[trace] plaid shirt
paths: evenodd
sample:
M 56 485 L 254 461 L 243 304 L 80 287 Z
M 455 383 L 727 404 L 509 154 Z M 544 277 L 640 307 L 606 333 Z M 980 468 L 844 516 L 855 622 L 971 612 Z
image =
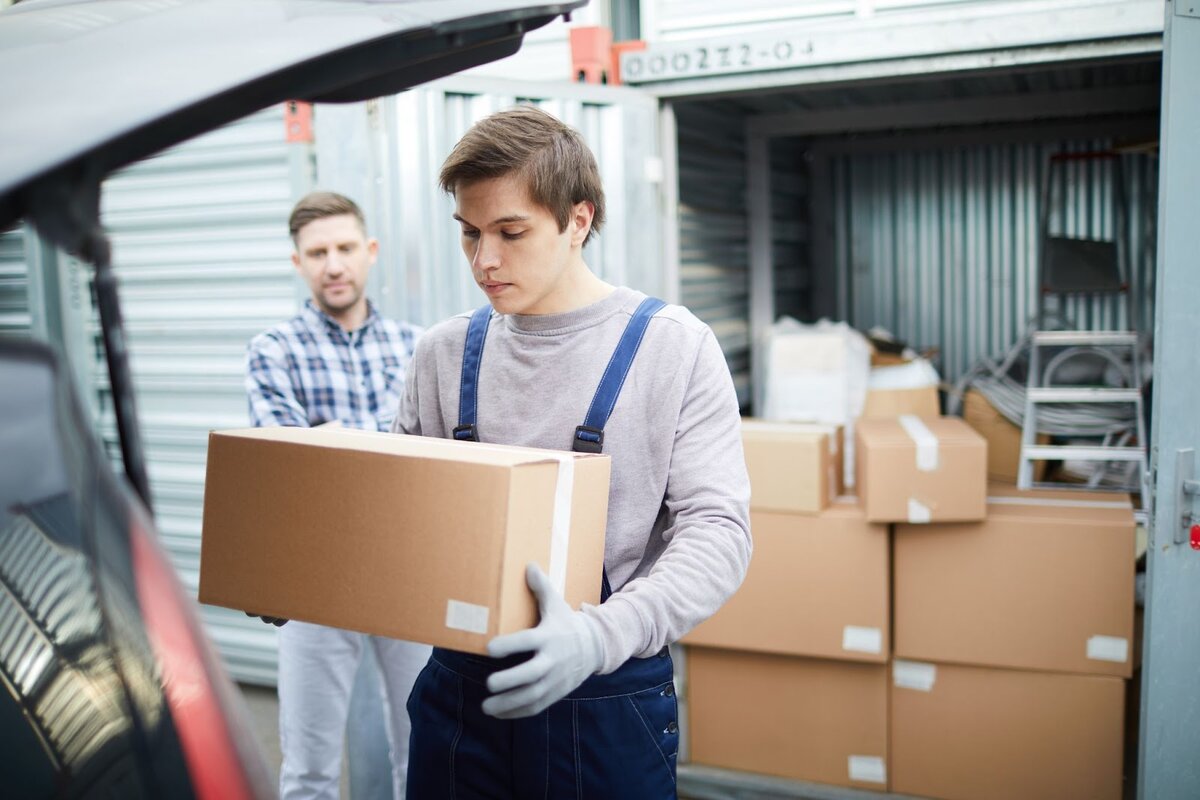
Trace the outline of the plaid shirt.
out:
M 308 300 L 299 315 L 256 336 L 248 345 L 246 385 L 251 423 L 255 426 L 314 426 L 336 420 L 348 427 L 388 431 L 396 414 L 404 387 L 404 376 L 421 328 L 381 317 L 371 304 L 362 326 L 350 334 Z

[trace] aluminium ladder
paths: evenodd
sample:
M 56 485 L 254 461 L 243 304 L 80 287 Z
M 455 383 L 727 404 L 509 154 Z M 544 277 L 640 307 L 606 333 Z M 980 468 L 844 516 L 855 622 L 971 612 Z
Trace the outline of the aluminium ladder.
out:
M 1139 338 L 1135 332 L 1091 331 L 1039 331 L 1032 334 L 1018 479 L 1019 488 L 1064 488 L 1063 484 L 1033 480 L 1034 462 L 1056 460 L 1088 461 L 1106 463 L 1119 462 L 1134 465 L 1136 472 L 1119 488 L 1148 497 L 1146 482 L 1147 473 L 1146 436 L 1140 376 Z M 1133 413 L 1132 435 L 1109 432 L 1095 445 L 1045 445 L 1037 443 L 1039 411 L 1048 404 L 1121 404 L 1129 407 Z M 1128 350 L 1130 369 L 1125 388 L 1053 385 L 1053 368 L 1079 352 L 1093 352 L 1113 363 L 1119 363 L 1117 352 Z M 1046 367 L 1042 365 L 1043 353 L 1050 348 L 1059 350 Z M 1095 488 L 1104 474 L 1097 472 L 1085 488 Z
M 1142 493 L 1144 506 L 1149 500 L 1146 448 L 1147 441 L 1142 395 L 1140 353 L 1136 311 L 1123 263 L 1126 253 L 1119 233 L 1110 240 L 1050 235 L 1052 198 L 1056 185 L 1065 196 L 1065 172 L 1081 162 L 1105 161 L 1113 165 L 1111 179 L 1114 192 L 1115 231 L 1124 232 L 1128 215 L 1119 154 L 1114 151 L 1061 153 L 1052 156 L 1043 180 L 1039 231 L 1037 329 L 1032 333 L 1018 475 L 1019 488 L 1095 488 L 1105 475 L 1098 470 L 1086 486 L 1033 480 L 1035 461 L 1067 460 L 1097 462 L 1107 466 L 1122 462 L 1127 466 L 1123 490 Z M 1039 413 L 1048 406 L 1063 404 L 1118 404 L 1132 411 L 1132 422 L 1124 426 L 1116 421 L 1096 445 L 1038 445 Z M 1058 297 L 1058 318 L 1064 319 L 1062 298 L 1070 295 L 1123 297 L 1131 331 L 1046 330 L 1048 298 Z M 1082 352 L 1096 355 L 1125 372 L 1126 387 L 1120 388 L 1055 384 L 1054 373 L 1059 366 Z M 1049 351 L 1056 351 L 1043 367 L 1043 357 Z

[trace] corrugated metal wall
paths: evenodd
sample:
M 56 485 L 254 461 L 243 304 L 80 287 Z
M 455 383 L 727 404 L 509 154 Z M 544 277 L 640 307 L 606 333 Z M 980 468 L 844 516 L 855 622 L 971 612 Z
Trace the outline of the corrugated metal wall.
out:
M 0 234 L 0 336 L 13 336 L 26 337 L 30 335 L 32 322 L 29 306 L 29 287 L 24 245 L 26 232 L 23 227 Z
M 676 106 L 678 134 L 680 290 L 681 302 L 712 328 L 726 356 L 742 405 L 750 401 L 750 362 L 748 229 L 746 195 L 746 146 L 743 117 L 711 112 L 704 104 L 690 103 Z M 772 186 L 789 184 L 786 176 L 772 176 Z
M 389 222 L 380 228 L 381 306 L 389 314 L 427 326 L 487 301 L 472 279 L 461 249 L 458 225 L 452 221 L 453 199 L 437 189 L 437 171 L 455 143 L 476 120 L 517 103 L 533 103 L 578 129 L 596 156 L 606 194 L 609 218 L 600 234 L 592 238 L 583 255 L 588 264 L 602 279 L 659 295 L 664 289 L 658 184 L 647 176 L 647 162 L 657 156 L 657 103 L 652 98 L 626 90 L 590 91 L 585 87 L 462 81 L 437 83 L 384 100 L 382 113 L 387 149 L 380 174 L 384 187 L 375 216 Z
M 111 236 L 157 522 L 161 538 L 188 592 L 197 590 L 204 474 L 209 430 L 249 425 L 243 382 L 245 345 L 254 334 L 296 313 L 299 292 L 289 261 L 291 249 L 285 222 L 293 201 L 281 106 L 199 138 L 125 170 L 105 183 L 102 214 Z M 252 682 L 275 682 L 275 629 L 229 610 L 203 607 L 203 621 L 235 678 Z M 108 389 L 102 378 L 99 386 L 102 433 L 116 455 L 116 433 Z M 95 372 L 105 375 L 102 363 Z
M 842 315 L 862 330 L 878 324 L 920 348 L 938 347 L 943 377 L 957 379 L 978 357 L 1005 352 L 1026 330 L 1036 310 L 1035 270 L 1038 241 L 1038 212 L 1043 173 L 1052 152 L 1102 149 L 1106 142 L 1077 142 L 1060 144 L 1018 144 L 897 153 L 842 155 L 832 165 L 835 200 L 836 270 L 850 276 L 849 289 L 838 299 Z M 1157 187 L 1157 160 L 1148 155 L 1125 155 L 1122 164 L 1130 212 L 1126 235 L 1133 292 L 1139 303 L 1137 314 L 1143 331 L 1152 330 Z M 1115 222 L 1111 164 L 1088 162 L 1075 166 L 1064 201 L 1065 224 L 1056 228 L 1066 235 L 1112 239 Z M 1079 328 L 1122 329 L 1129 325 L 1124 310 L 1113 301 L 1081 298 L 1068 302 L 1067 311 Z
M 793 140 L 777 139 L 770 142 L 771 175 L 770 179 L 772 252 L 775 317 L 785 315 L 800 319 L 810 319 L 813 313 L 810 229 L 811 205 L 809 172 L 804 152 Z

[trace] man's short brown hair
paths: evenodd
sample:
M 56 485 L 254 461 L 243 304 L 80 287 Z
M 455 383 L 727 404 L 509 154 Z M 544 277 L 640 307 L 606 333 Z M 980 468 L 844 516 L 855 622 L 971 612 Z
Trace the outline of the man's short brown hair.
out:
M 442 166 L 439 178 L 441 189 L 453 195 L 458 187 L 515 174 L 521 178 L 533 201 L 550 211 L 557 221 L 560 232 L 566 229 L 572 209 L 577 203 L 588 201 L 595 207 L 591 227 L 585 242 L 602 227 L 605 217 L 604 191 L 595 158 L 578 132 L 548 113 L 533 106 L 524 105 L 496 113 L 476 123 L 456 145 Z
M 346 196 L 334 192 L 324 191 L 314 191 L 301 198 L 294 207 L 289 218 L 289 231 L 294 244 L 300 230 L 309 223 L 322 218 L 347 214 L 353 215 L 357 220 L 365 236 L 366 228 L 365 219 L 363 213 L 357 204 Z

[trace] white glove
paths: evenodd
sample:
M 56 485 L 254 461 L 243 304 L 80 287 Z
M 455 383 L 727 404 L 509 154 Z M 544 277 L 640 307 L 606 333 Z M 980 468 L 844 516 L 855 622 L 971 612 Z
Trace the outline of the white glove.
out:
M 541 620 L 536 627 L 494 638 L 488 645 L 489 656 L 499 658 L 522 652 L 534 652 L 529 660 L 509 669 L 492 674 L 487 681 L 488 690 L 494 695 L 483 702 L 482 708 L 485 713 L 501 719 L 512 719 L 536 715 L 574 690 L 603 665 L 603 649 L 598 634 L 582 613 L 571 609 L 551 584 L 549 579 L 536 564 L 530 563 L 526 569 L 528 585 L 538 600 Z

